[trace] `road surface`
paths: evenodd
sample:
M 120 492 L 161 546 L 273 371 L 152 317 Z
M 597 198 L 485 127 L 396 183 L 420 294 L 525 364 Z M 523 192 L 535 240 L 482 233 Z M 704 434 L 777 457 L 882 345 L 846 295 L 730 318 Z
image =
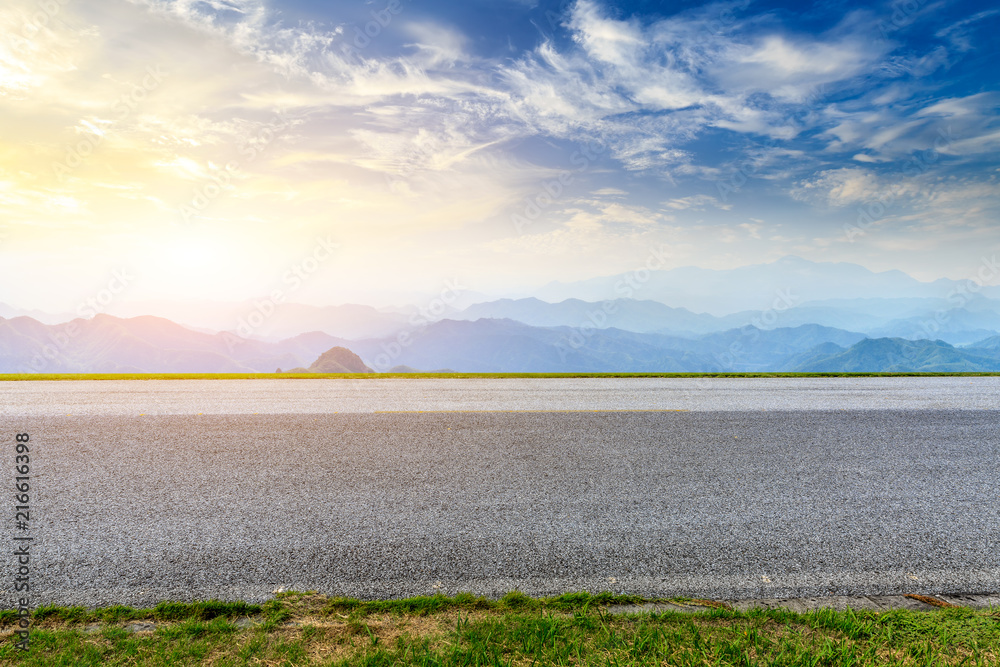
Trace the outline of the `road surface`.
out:
M 1000 378 L 460 380 L 0 382 L 0 421 L 9 437 L 8 476 L 13 477 L 13 433 L 30 432 L 32 452 L 32 574 L 34 603 L 149 606 L 161 600 L 230 599 L 261 601 L 282 588 L 370 598 L 467 591 L 496 597 L 515 588 L 535 595 L 581 590 L 724 599 L 1000 591 Z M 12 576 L 2 586 L 11 599 Z

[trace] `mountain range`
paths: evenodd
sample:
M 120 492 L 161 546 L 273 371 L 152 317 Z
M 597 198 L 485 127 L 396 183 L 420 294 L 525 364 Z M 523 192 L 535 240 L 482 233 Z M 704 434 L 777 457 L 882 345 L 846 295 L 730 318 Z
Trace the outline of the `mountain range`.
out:
M 210 333 L 197 332 L 162 318 L 147 316 L 125 319 L 99 314 L 91 319 L 78 319 L 60 325 L 46 325 L 26 316 L 0 320 L 0 372 L 9 373 L 43 372 L 48 373 L 229 372 L 271 372 L 279 368 L 307 366 L 323 352 L 346 341 L 316 332 L 303 334 L 275 343 L 240 338 L 228 333 Z
M 839 299 L 951 298 L 954 304 L 977 293 L 989 298 L 1000 298 L 1000 285 L 968 289 L 968 280 L 939 279 L 931 282 L 920 281 L 899 270 L 876 272 L 856 264 L 840 262 L 814 262 L 793 256 L 787 256 L 773 262 L 723 270 L 689 267 L 666 270 L 647 271 L 641 266 L 628 273 L 569 283 L 551 283 L 535 291 L 531 296 L 551 302 L 574 298 L 590 301 L 600 301 L 624 296 L 657 301 L 674 306 L 718 315 L 747 310 L 762 310 L 772 306 L 775 299 L 787 294 L 798 303 Z M 985 265 L 994 279 L 998 278 L 995 258 L 983 257 L 980 264 L 969 266 L 969 277 L 974 278 Z
M 274 372 L 283 369 L 314 372 L 361 372 L 447 368 L 459 372 L 750 372 L 783 371 L 815 372 L 1000 371 L 1000 336 L 995 334 L 967 347 L 956 347 L 943 341 L 870 338 L 861 333 L 814 324 L 766 329 L 748 326 L 691 337 L 626 331 L 616 328 L 537 327 L 509 319 L 442 320 L 393 337 L 348 341 L 320 332 L 305 333 L 277 342 L 242 339 L 229 333 L 207 333 L 192 330 L 165 319 L 148 316 L 124 319 L 103 314 L 58 325 L 47 325 L 26 316 L 0 320 L 0 373 Z
M 691 267 L 661 271 L 646 270 L 571 283 L 552 283 L 527 296 L 488 298 L 476 292 L 441 294 L 422 303 L 379 307 L 357 304 L 321 306 L 256 299 L 235 303 L 201 302 L 126 302 L 110 304 L 114 311 L 87 318 L 0 305 L 0 372 L 272 372 L 277 369 L 314 369 L 318 356 L 338 346 L 360 355 L 359 364 L 377 372 L 445 368 L 461 372 L 604 372 L 627 371 L 704 372 L 852 370 L 993 370 L 1000 348 L 1000 289 L 969 280 L 921 282 L 899 271 L 875 272 L 853 264 L 808 261 L 788 256 L 775 262 L 722 271 Z M 348 368 L 335 359 L 319 366 Z
M 693 336 L 752 324 L 760 328 L 790 327 L 812 323 L 864 333 L 872 337 L 939 338 L 953 344 L 968 344 L 1000 329 L 1000 286 L 978 284 L 982 268 L 996 280 L 995 261 L 984 257 L 980 266 L 969 266 L 969 279 L 921 281 L 899 271 L 875 272 L 855 264 L 809 261 L 791 256 L 772 262 L 723 271 L 693 267 L 651 271 L 641 267 L 632 272 L 570 283 L 553 283 L 525 293 L 487 295 L 462 287 L 401 305 L 312 305 L 286 302 L 275 303 L 265 296 L 240 302 L 115 300 L 103 312 L 125 318 L 149 315 L 162 317 L 196 330 L 208 332 L 226 331 L 274 343 L 312 330 L 351 340 L 389 336 L 438 320 L 511 319 L 535 326 L 612 327 L 643 333 L 654 332 Z M 78 315 L 21 308 L 0 303 L 0 318 L 27 316 L 49 325 L 93 314 L 82 308 Z

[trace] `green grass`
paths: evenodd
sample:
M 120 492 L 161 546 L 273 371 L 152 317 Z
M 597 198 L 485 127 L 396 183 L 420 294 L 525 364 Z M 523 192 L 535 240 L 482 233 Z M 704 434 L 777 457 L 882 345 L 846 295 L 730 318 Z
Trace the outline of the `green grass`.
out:
M 57 381 L 80 380 L 171 380 L 296 379 L 314 380 L 329 379 L 356 379 L 365 380 L 389 378 L 407 379 L 522 378 L 767 378 L 852 377 L 965 377 L 998 376 L 999 372 L 956 372 L 934 373 L 919 372 L 843 373 L 645 373 L 618 372 L 614 373 L 374 373 L 365 374 L 273 373 L 191 373 L 101 374 L 82 373 L 76 374 L 0 374 L 0 381 Z
M 34 624 L 52 624 L 75 625 L 98 622 L 111 624 L 129 621 L 164 621 L 209 620 L 220 617 L 229 618 L 261 614 L 264 610 L 264 606 L 248 604 L 244 602 L 227 602 L 214 600 L 193 603 L 163 602 L 153 608 L 142 610 L 120 605 L 90 610 L 83 607 L 40 606 L 31 611 Z M 0 615 L 0 627 L 12 626 L 19 619 L 15 610 L 1 610 Z
M 230 603 L 162 604 L 150 611 L 116 607 L 99 610 L 47 607 L 35 611 L 30 652 L 15 651 L 8 616 L 0 634 L 0 665 L 346 665 L 602 665 L 779 666 L 874 667 L 878 665 L 996 665 L 1000 660 L 1000 613 L 951 607 L 925 612 L 898 610 L 883 613 L 824 610 L 802 614 L 779 610 L 756 610 L 744 613 L 722 608 L 710 608 L 698 613 L 608 615 L 606 605 L 642 601 L 634 596 L 578 593 L 549 598 L 532 598 L 516 592 L 494 601 L 468 594 L 367 602 L 291 591 L 261 606 Z M 155 631 L 131 632 L 126 623 L 139 618 L 156 622 Z M 241 629 L 233 617 L 253 616 L 253 625 Z

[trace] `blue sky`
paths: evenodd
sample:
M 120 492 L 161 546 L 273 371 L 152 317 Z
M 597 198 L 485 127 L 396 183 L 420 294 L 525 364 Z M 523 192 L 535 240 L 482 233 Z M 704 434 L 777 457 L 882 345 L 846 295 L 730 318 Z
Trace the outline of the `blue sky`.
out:
M 431 293 L 451 278 L 487 293 L 624 272 L 644 264 L 650 247 L 670 247 L 670 266 L 736 267 L 796 255 L 817 261 L 850 261 L 878 270 L 899 269 L 925 280 L 970 276 L 1000 241 L 1000 129 L 997 66 L 1000 10 L 985 2 L 638 2 L 494 0 L 444 1 L 109 0 L 105 3 L 62 3 L 41 23 L 39 4 L 18 0 L 0 12 L 7 36 L 0 52 L 0 169 L 0 213 L 3 217 L 0 276 L 10 288 L 4 299 L 23 305 L 73 303 L 125 266 L 139 275 L 127 298 L 242 298 L 265 293 L 322 238 L 336 241 L 341 253 L 310 276 L 293 299 L 317 303 L 399 300 L 409 293 Z

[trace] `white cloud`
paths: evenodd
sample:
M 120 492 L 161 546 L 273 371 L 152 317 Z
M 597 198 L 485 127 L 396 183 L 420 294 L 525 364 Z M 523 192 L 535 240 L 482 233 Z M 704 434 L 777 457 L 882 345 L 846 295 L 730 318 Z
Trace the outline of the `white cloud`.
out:
M 994 111 L 1000 103 L 1000 95 L 991 92 L 989 93 L 980 93 L 960 98 L 945 98 L 925 107 L 914 115 L 918 116 L 931 116 L 950 117 L 978 115 Z
M 82 55 L 81 50 L 92 43 L 95 37 L 94 33 L 68 16 L 59 3 L 52 5 L 57 12 L 41 11 L 37 4 L 15 0 L 0 8 L 0 98 L 22 99 L 29 94 L 36 94 L 59 76 L 78 68 Z M 60 30 L 55 27 L 59 24 L 67 25 L 71 30 Z
M 606 18 L 596 4 L 588 0 L 579 0 L 573 9 L 568 23 L 573 33 L 573 39 L 582 45 L 583 49 L 592 60 L 605 63 L 625 69 L 630 69 L 636 67 L 638 53 L 645 48 L 645 40 L 641 29 L 636 21 L 619 21 Z
M 1000 151 L 996 97 L 986 94 L 926 101 L 930 84 L 915 81 L 822 105 L 826 92 L 896 77 L 945 65 L 951 55 L 939 51 L 877 62 L 883 47 L 865 43 L 871 28 L 852 18 L 818 36 L 791 35 L 770 15 L 736 19 L 725 32 L 710 27 L 720 6 L 690 8 L 663 20 L 614 19 L 607 3 L 582 0 L 571 5 L 565 24 L 572 41 L 546 41 L 516 61 L 476 56 L 477 45 L 454 28 L 402 14 L 378 46 L 356 47 L 350 25 L 286 24 L 269 0 L 143 0 L 64 4 L 58 19 L 27 44 L 14 40 L 35 0 L 12 0 L 0 10 L 0 142 L 2 150 L 0 213 L 6 224 L 50 231 L 73 230 L 69 242 L 112 243 L 122 252 L 142 227 L 178 225 L 177 207 L 233 160 L 241 169 L 201 218 L 237 236 L 249 228 L 273 233 L 267 251 L 319 229 L 333 229 L 361 248 L 351 257 L 360 272 L 382 253 L 417 264 L 383 247 L 390 237 L 416 257 L 461 255 L 463 234 L 490 234 L 507 222 L 512 203 L 535 195 L 562 170 L 517 159 L 510 147 L 535 145 L 524 138 L 556 139 L 551 146 L 603 144 L 607 147 L 587 174 L 575 175 L 575 190 L 517 243 L 540 237 L 570 263 L 580 247 L 598 255 L 608 243 L 623 250 L 668 228 L 676 212 L 730 210 L 734 204 L 657 182 L 659 206 L 639 206 L 629 193 L 653 192 L 641 178 L 650 175 L 675 184 L 687 177 L 725 180 L 746 173 L 775 192 L 794 179 L 793 197 L 837 209 L 905 183 L 899 196 L 942 216 L 935 224 L 974 227 L 996 215 L 995 181 L 962 182 L 926 174 L 908 180 L 876 171 L 875 165 L 928 148 L 943 162 Z M 63 185 L 47 182 L 52 163 L 88 137 L 101 137 L 101 143 Z M 159 64 L 170 74 L 164 84 L 120 119 L 113 106 Z M 728 228 L 727 238 L 748 245 L 768 228 L 755 220 Z M 709 166 L 690 143 L 709 134 L 726 136 Z M 823 154 L 809 146 L 760 146 L 762 136 L 827 144 Z M 901 206 L 894 214 L 899 224 L 931 225 Z M 853 168 L 831 169 L 839 151 L 855 156 Z M 292 120 L 271 132 L 279 109 Z M 953 133 L 943 145 L 935 139 L 945 126 Z
M 859 168 L 840 168 L 822 172 L 812 179 L 800 182 L 791 192 L 793 198 L 805 201 L 811 201 L 837 207 L 880 199 L 888 192 L 887 186 L 883 184 L 874 172 Z
M 991 9 L 983 11 L 944 27 L 939 30 L 936 34 L 937 37 L 949 39 L 955 48 L 961 51 L 967 51 L 973 48 L 972 40 L 970 34 L 970 28 L 979 22 L 987 18 L 1000 14 L 1000 9 Z
M 689 209 L 697 211 L 705 211 L 705 206 L 710 205 L 723 210 L 730 210 L 732 205 L 720 201 L 715 197 L 707 195 L 694 195 L 686 197 L 673 199 L 663 202 L 663 207 L 675 210 L 684 210 Z
M 666 219 L 664 215 L 653 211 L 645 207 L 634 205 L 627 205 L 615 203 L 611 203 L 602 207 L 600 212 L 602 219 L 614 223 L 623 223 L 642 226 L 650 225 L 654 225 Z
M 715 79 L 723 84 L 730 94 L 740 91 L 749 93 L 765 91 L 777 100 L 794 103 L 805 102 L 822 90 L 823 86 L 847 80 L 872 70 L 885 54 L 886 48 L 860 34 L 848 33 L 846 35 L 795 40 L 780 34 L 768 35 L 750 44 L 733 43 L 726 45 L 725 57 L 713 65 Z
M 870 40 L 871 16 L 861 11 L 847 15 L 840 24 L 819 35 L 790 35 L 777 30 L 743 30 L 745 22 L 736 17 L 725 32 L 714 28 L 721 5 L 692 9 L 652 23 L 612 19 L 596 0 L 579 0 L 570 7 L 565 24 L 578 48 L 561 51 L 548 41 L 514 65 L 501 68 L 502 78 L 509 86 L 514 111 L 532 130 L 564 138 L 596 133 L 610 143 L 614 157 L 629 170 L 655 172 L 672 181 L 676 175 L 705 173 L 705 165 L 697 165 L 682 145 L 713 127 L 787 140 L 812 127 L 829 127 L 837 112 L 842 117 L 830 135 L 842 144 L 870 134 L 871 122 L 860 125 L 845 112 L 834 111 L 834 116 L 813 112 L 828 92 L 863 77 L 889 79 L 895 76 L 883 67 L 890 43 Z M 888 131 L 876 140 L 889 143 L 894 137 Z
M 460 62 L 467 61 L 471 59 L 466 50 L 467 39 L 460 33 L 444 26 L 425 22 L 419 23 L 409 23 L 406 27 L 406 32 L 416 39 L 415 43 L 406 45 L 417 49 L 418 55 L 416 59 L 420 61 L 423 66 L 428 68 L 453 67 Z
M 978 234 L 985 230 L 995 228 L 996 217 L 1000 211 L 1000 178 L 997 174 L 957 177 L 934 173 L 933 169 L 915 173 L 894 172 L 882 175 L 864 168 L 840 168 L 821 172 L 814 177 L 798 182 L 790 192 L 792 198 L 818 206 L 850 210 L 848 219 L 853 220 L 860 210 L 879 211 L 874 215 L 877 226 L 890 226 L 897 236 L 901 234 L 923 238 L 929 235 L 965 233 Z

